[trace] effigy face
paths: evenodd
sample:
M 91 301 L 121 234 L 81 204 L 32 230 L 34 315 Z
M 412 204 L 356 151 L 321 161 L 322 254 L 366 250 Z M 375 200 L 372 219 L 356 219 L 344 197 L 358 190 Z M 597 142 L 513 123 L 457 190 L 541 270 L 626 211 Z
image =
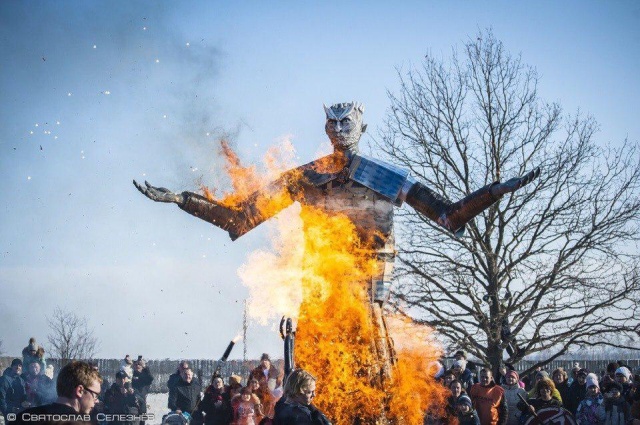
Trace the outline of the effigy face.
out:
M 326 119 L 325 130 L 335 149 L 339 151 L 355 150 L 362 135 L 366 128 L 362 121 L 362 117 L 365 107 L 361 104 L 352 102 L 350 103 L 343 103 L 335 104 L 328 108 L 325 106 Z

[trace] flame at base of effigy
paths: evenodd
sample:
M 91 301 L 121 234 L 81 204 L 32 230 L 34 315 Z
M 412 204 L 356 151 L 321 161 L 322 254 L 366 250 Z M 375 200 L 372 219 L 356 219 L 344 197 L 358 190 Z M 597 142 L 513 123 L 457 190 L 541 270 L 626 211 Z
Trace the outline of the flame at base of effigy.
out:
M 432 363 L 439 357 L 440 351 L 431 344 L 430 338 L 416 333 L 409 323 L 393 320 L 392 324 L 400 339 L 406 340 L 394 359 L 390 353 L 384 354 L 379 348 L 381 337 L 384 344 L 391 344 L 385 328 L 381 329 L 374 310 L 381 307 L 370 301 L 370 282 L 380 265 L 375 258 L 375 251 L 359 237 L 354 224 L 345 216 L 339 214 L 329 215 L 314 207 L 302 206 L 300 212 L 302 237 L 295 232 L 280 232 L 280 240 L 275 247 L 278 252 L 268 261 L 271 275 L 282 265 L 281 275 L 296 279 L 301 291 L 295 350 L 296 365 L 310 372 L 318 378 L 317 395 L 313 403 L 328 416 L 334 424 L 421 424 L 426 410 L 444 404 L 445 395 L 441 386 L 433 378 L 436 371 Z M 264 267 L 266 258 L 260 257 L 262 261 L 250 262 L 244 270 Z M 291 292 L 292 282 L 282 282 L 283 291 Z M 268 292 L 278 291 L 277 284 Z M 416 336 L 422 340 L 412 341 Z M 387 374 L 391 369 L 391 380 Z

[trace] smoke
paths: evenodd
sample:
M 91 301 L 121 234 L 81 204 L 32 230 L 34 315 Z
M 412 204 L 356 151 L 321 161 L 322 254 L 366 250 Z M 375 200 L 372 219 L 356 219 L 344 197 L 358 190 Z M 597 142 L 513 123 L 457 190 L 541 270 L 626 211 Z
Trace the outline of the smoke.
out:
M 24 136 L 35 122 L 50 124 L 59 120 L 63 124 L 53 129 L 60 137 L 55 143 L 65 142 L 76 152 L 80 141 L 95 140 L 105 148 L 99 154 L 123 150 L 129 153 L 122 163 L 144 170 L 153 170 L 161 165 L 164 179 L 174 180 L 166 183 L 194 187 L 196 178 L 217 168 L 217 141 L 220 137 L 233 138 L 240 130 L 240 124 L 224 122 L 216 99 L 219 77 L 224 55 L 218 45 L 199 34 L 187 34 L 177 22 L 180 18 L 178 6 L 169 2 L 75 2 L 72 7 L 62 2 L 1 2 L 0 7 L 0 30 L 3 67 L 0 83 L 6 98 L 2 105 L 13 113 L 0 114 L 0 122 L 5 131 L 14 132 L 3 139 L 16 139 Z M 54 135 L 39 135 L 24 139 L 26 148 L 41 147 L 46 152 L 54 146 Z

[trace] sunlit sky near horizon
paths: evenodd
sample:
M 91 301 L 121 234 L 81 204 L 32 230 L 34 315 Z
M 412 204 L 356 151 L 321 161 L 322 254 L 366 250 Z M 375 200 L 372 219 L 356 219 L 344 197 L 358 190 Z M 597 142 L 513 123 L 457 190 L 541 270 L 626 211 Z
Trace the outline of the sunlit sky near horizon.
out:
M 297 163 L 309 162 L 327 143 L 322 105 L 353 100 L 365 103 L 369 133 L 363 142 L 367 147 L 381 126 L 389 103 L 386 92 L 398 90 L 397 70 L 419 65 L 426 53 L 445 57 L 479 31 L 490 27 L 508 50 L 539 70 L 541 98 L 562 104 L 566 112 L 592 114 L 600 124 L 599 141 L 603 144 L 640 141 L 640 3 L 633 1 L 473 1 L 342 2 L 68 1 L 0 1 L 0 197 L 4 200 L 0 209 L 0 338 L 6 355 L 18 355 L 32 335 L 47 348 L 47 318 L 57 306 L 87 318 L 101 344 L 96 357 L 118 358 L 127 353 L 152 358 L 218 358 L 242 326 L 242 302 L 248 295 L 236 273 L 252 250 L 268 248 L 268 224 L 231 243 L 226 233 L 180 211 L 176 206 L 151 203 L 136 191 L 130 180 L 143 180 L 178 191 L 197 189 L 200 181 L 215 185 L 222 181 L 217 139 L 227 133 L 245 163 L 258 162 L 268 148 L 288 137 L 297 149 Z M 247 353 L 251 359 L 266 351 L 280 358 L 282 345 L 274 327 L 250 324 Z M 230 358 L 243 356 L 240 343 Z

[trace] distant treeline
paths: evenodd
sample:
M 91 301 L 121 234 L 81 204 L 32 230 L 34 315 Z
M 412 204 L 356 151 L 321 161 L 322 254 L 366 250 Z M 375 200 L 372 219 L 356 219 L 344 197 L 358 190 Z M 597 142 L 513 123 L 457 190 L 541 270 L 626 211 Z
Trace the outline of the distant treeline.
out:
M 250 371 L 259 364 L 259 360 L 251 360 L 245 361 L 234 360 L 223 362 L 212 360 L 193 359 L 188 361 L 205 388 L 209 383 L 212 375 L 218 366 L 220 366 L 220 373 L 225 380 L 233 374 L 241 376 L 244 384 Z M 550 371 L 561 367 L 570 372 L 576 362 L 582 367 L 598 374 L 605 370 L 608 362 L 621 360 L 631 367 L 633 373 L 637 373 L 640 363 L 640 359 L 585 360 L 576 359 L 570 360 L 554 360 L 545 366 L 545 370 Z M 147 360 L 147 366 L 154 377 L 154 381 L 151 388 L 151 392 L 168 392 L 166 384 L 169 376 L 176 371 L 179 360 L 163 360 Z M 100 372 L 110 383 L 114 382 L 116 372 L 120 369 L 120 359 L 93 359 L 99 366 Z M 523 360 L 514 366 L 520 372 L 525 371 L 537 363 L 532 360 Z M 47 359 L 47 364 L 54 364 L 55 374 L 59 371 L 63 364 L 59 359 Z M 11 363 L 12 357 L 0 357 L 0 366 L 3 370 Z M 283 368 L 283 360 L 274 360 L 276 367 Z M 454 360 L 445 358 L 445 366 L 449 367 Z

